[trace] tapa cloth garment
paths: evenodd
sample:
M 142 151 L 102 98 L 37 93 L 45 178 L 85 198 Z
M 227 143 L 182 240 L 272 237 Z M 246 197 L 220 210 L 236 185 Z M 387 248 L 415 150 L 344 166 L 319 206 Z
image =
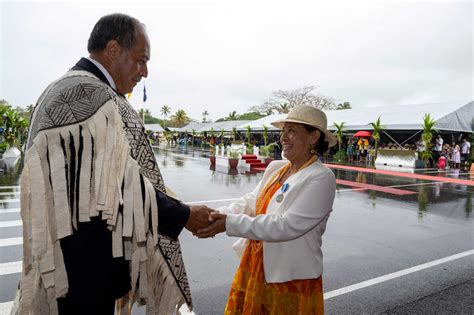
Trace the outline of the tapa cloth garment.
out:
M 136 112 L 126 100 L 107 85 L 89 72 L 72 70 L 50 85 L 39 99 L 31 123 L 24 168 L 21 179 L 21 214 L 23 222 L 23 272 L 19 291 L 18 314 L 57 314 L 57 298 L 65 296 L 68 291 L 68 281 L 59 240 L 72 234 L 77 227 L 78 222 L 87 222 L 100 215 L 112 232 L 112 245 L 113 257 L 123 257 L 130 261 L 131 293 L 121 303 L 123 313 L 135 302 L 147 305 L 147 314 L 169 314 L 186 302 L 191 307 L 190 290 L 178 241 L 158 233 L 158 213 L 155 190 L 166 192 L 165 186 L 152 151 Z

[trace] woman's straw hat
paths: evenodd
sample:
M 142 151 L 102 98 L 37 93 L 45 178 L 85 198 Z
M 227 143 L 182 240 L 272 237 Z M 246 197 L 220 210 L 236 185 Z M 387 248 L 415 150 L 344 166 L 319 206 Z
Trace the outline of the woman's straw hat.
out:
M 325 141 L 329 142 L 329 147 L 333 146 L 337 144 L 337 140 L 333 133 L 327 129 L 327 118 L 324 112 L 312 106 L 303 105 L 296 106 L 290 111 L 285 119 L 278 120 L 271 123 L 274 127 L 282 129 L 285 122 L 303 124 L 312 126 L 318 129 L 325 134 Z

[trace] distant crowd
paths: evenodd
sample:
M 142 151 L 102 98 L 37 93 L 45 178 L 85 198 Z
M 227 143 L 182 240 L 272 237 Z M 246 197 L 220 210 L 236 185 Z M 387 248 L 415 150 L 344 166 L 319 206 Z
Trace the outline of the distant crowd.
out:
M 452 142 L 451 145 L 449 143 L 445 143 L 441 135 L 438 135 L 435 141 L 435 145 L 433 149 L 433 159 L 436 163 L 439 169 L 444 169 L 448 167 L 457 169 L 469 166 L 469 158 L 471 147 L 470 142 L 465 138 L 463 138 L 461 143 Z

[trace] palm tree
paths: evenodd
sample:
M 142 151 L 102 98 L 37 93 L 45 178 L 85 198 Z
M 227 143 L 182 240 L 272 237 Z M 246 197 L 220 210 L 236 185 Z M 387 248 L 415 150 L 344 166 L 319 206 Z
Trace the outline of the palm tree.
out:
M 28 120 L 22 117 L 17 110 L 9 108 L 4 111 L 5 127 L 5 139 L 10 147 L 16 146 L 22 154 L 23 152 L 22 148 L 27 139 L 28 125 Z
M 224 141 L 224 130 L 225 129 L 221 128 L 220 133 L 220 146 L 221 148 L 224 144 L 223 139 Z
M 341 151 L 342 147 L 343 135 L 343 131 L 345 123 L 346 122 L 341 122 L 340 124 L 334 123 L 334 125 L 336 128 L 335 136 L 336 136 L 338 144 L 338 151 Z
M 374 162 L 377 157 L 378 147 L 378 146 L 380 139 L 380 134 L 384 127 L 383 125 L 382 127 L 380 120 L 380 115 L 377 120 L 375 122 L 371 122 L 370 124 L 372 127 L 373 128 L 372 137 L 374 140 L 375 153 L 374 158 Z
M 162 115 L 165 120 L 166 118 L 171 112 L 171 108 L 169 106 L 165 105 L 163 105 L 160 111 L 160 112 Z
M 236 141 L 237 131 L 236 127 L 233 127 L 232 130 L 233 141 L 235 142 Z
M 267 144 L 268 136 L 268 127 L 265 125 L 263 125 L 263 134 L 264 146 L 268 145 Z
M 426 162 L 428 160 L 432 157 L 431 151 L 432 143 L 433 132 L 437 131 L 434 127 L 436 123 L 436 121 L 435 120 L 431 118 L 430 114 L 426 113 L 423 119 L 423 124 L 422 139 L 425 149 L 421 154 L 420 158 Z
M 287 113 L 289 112 L 291 108 L 290 107 L 288 103 L 282 103 L 277 106 L 277 109 L 278 113 L 282 114 Z
M 206 109 L 202 114 L 203 118 L 202 121 L 203 123 L 207 122 L 207 118 L 209 115 L 208 111 Z
M 253 146 L 250 141 L 251 141 L 251 129 L 250 125 L 247 125 L 246 127 L 246 131 L 247 147 L 247 153 L 251 154 Z
M 230 121 L 234 120 L 238 120 L 238 116 L 236 111 L 231 111 L 233 112 L 229 113 L 228 118 L 227 116 L 226 120 L 230 120 Z
M 189 121 L 190 120 L 186 113 L 183 109 L 178 109 L 175 114 L 170 117 L 171 119 L 174 123 L 176 127 L 181 127 L 187 124 Z

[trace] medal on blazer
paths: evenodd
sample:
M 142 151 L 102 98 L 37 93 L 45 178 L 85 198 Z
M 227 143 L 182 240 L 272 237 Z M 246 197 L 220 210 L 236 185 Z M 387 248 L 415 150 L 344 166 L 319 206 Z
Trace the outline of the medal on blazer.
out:
M 276 200 L 278 203 L 282 202 L 284 198 L 283 193 L 284 193 L 289 189 L 289 185 L 290 184 L 286 183 L 282 185 L 281 190 L 281 192 L 278 196 L 277 194 Z

